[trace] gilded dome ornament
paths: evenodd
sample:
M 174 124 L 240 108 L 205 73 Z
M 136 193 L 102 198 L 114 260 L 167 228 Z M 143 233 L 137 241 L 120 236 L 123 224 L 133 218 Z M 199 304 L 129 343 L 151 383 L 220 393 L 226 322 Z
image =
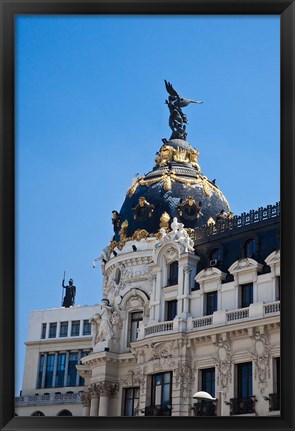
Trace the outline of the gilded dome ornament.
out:
M 151 217 L 154 210 L 154 205 L 153 205 L 146 201 L 147 200 L 143 197 L 139 197 L 139 200 L 137 205 L 132 209 L 133 211 L 134 219 L 137 220 L 145 220 L 149 217 Z
M 160 228 L 169 228 L 169 224 L 170 218 L 169 214 L 166 212 L 165 212 L 161 215 L 160 220 Z
M 181 202 L 178 206 L 178 212 L 180 216 L 186 220 L 195 220 L 199 218 L 202 214 L 201 210 L 202 206 L 202 203 L 200 202 L 197 204 L 192 196 L 188 196 L 188 197 L 185 201 Z

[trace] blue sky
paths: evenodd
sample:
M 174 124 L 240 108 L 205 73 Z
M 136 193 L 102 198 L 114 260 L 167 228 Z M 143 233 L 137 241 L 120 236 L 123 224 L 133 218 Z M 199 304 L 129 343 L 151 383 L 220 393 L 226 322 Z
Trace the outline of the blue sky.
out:
M 82 305 L 99 303 L 102 296 L 100 270 L 92 268 L 92 262 L 112 238 L 111 211 L 120 209 L 131 180 L 136 173 L 143 174 L 152 169 L 156 153 L 162 144 L 161 139 L 170 136 L 164 79 L 169 80 L 182 96 L 205 101 L 203 105 L 190 105 L 185 110 L 189 120 L 187 140 L 200 151 L 199 162 L 203 173 L 215 181 L 227 198 L 235 214 L 279 201 L 279 142 L 280 134 L 279 55 L 280 25 L 278 16 L 123 16 L 18 16 L 16 20 L 16 227 L 17 231 L 16 254 L 16 394 L 21 389 L 28 318 L 30 310 L 59 307 L 61 303 L 61 283 L 64 269 L 68 278 L 73 278 L 77 287 L 76 304 Z

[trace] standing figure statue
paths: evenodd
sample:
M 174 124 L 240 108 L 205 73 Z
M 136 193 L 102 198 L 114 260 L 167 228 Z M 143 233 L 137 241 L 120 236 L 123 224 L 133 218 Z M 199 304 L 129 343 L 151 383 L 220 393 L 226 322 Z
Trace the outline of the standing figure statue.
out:
M 66 286 L 64 283 L 65 281 L 65 279 L 63 279 L 62 284 L 62 286 L 65 290 L 65 294 L 63 298 L 62 306 L 68 308 L 71 306 L 73 306 L 75 303 L 76 288 L 73 283 L 73 279 L 71 278 L 69 281 L 69 285 Z
M 93 329 L 92 334 L 93 332 L 93 346 L 95 346 L 98 342 L 111 340 L 113 336 L 113 331 L 111 321 L 112 312 L 112 308 L 110 304 L 108 299 L 103 299 L 101 304 L 99 313 L 97 313 L 89 320 L 92 325 Z
M 165 102 L 168 106 L 170 114 L 169 121 L 169 125 L 172 131 L 172 135 L 171 135 L 170 139 L 186 139 L 187 134 L 186 129 L 186 125 L 188 122 L 186 115 L 183 113 L 181 108 L 188 106 L 191 103 L 195 103 L 200 104 L 204 102 L 200 101 L 196 101 L 189 99 L 181 97 L 173 87 L 172 84 L 164 80 L 165 82 L 166 89 L 169 94 L 168 100 L 165 100 Z

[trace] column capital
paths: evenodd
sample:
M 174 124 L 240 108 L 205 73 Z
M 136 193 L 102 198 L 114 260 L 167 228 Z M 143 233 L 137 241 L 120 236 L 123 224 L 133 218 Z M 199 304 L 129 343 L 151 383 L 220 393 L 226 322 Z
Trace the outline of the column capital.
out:
M 104 396 L 111 397 L 116 395 L 119 389 L 118 384 L 113 383 L 105 381 L 104 382 L 100 382 L 96 384 L 96 387 L 98 392 L 100 396 Z
M 88 391 L 84 391 L 79 394 L 79 395 L 81 399 L 83 406 L 89 406 L 90 404 L 91 399 L 90 394 Z

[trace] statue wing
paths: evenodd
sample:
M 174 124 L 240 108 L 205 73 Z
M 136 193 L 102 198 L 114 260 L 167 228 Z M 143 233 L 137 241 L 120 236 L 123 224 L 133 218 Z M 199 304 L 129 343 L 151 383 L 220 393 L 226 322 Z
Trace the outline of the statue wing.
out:
M 179 94 L 177 92 L 173 87 L 171 83 L 170 83 L 165 80 L 164 79 L 165 83 L 166 89 L 168 93 L 172 96 L 176 96 L 176 97 L 180 98 Z

